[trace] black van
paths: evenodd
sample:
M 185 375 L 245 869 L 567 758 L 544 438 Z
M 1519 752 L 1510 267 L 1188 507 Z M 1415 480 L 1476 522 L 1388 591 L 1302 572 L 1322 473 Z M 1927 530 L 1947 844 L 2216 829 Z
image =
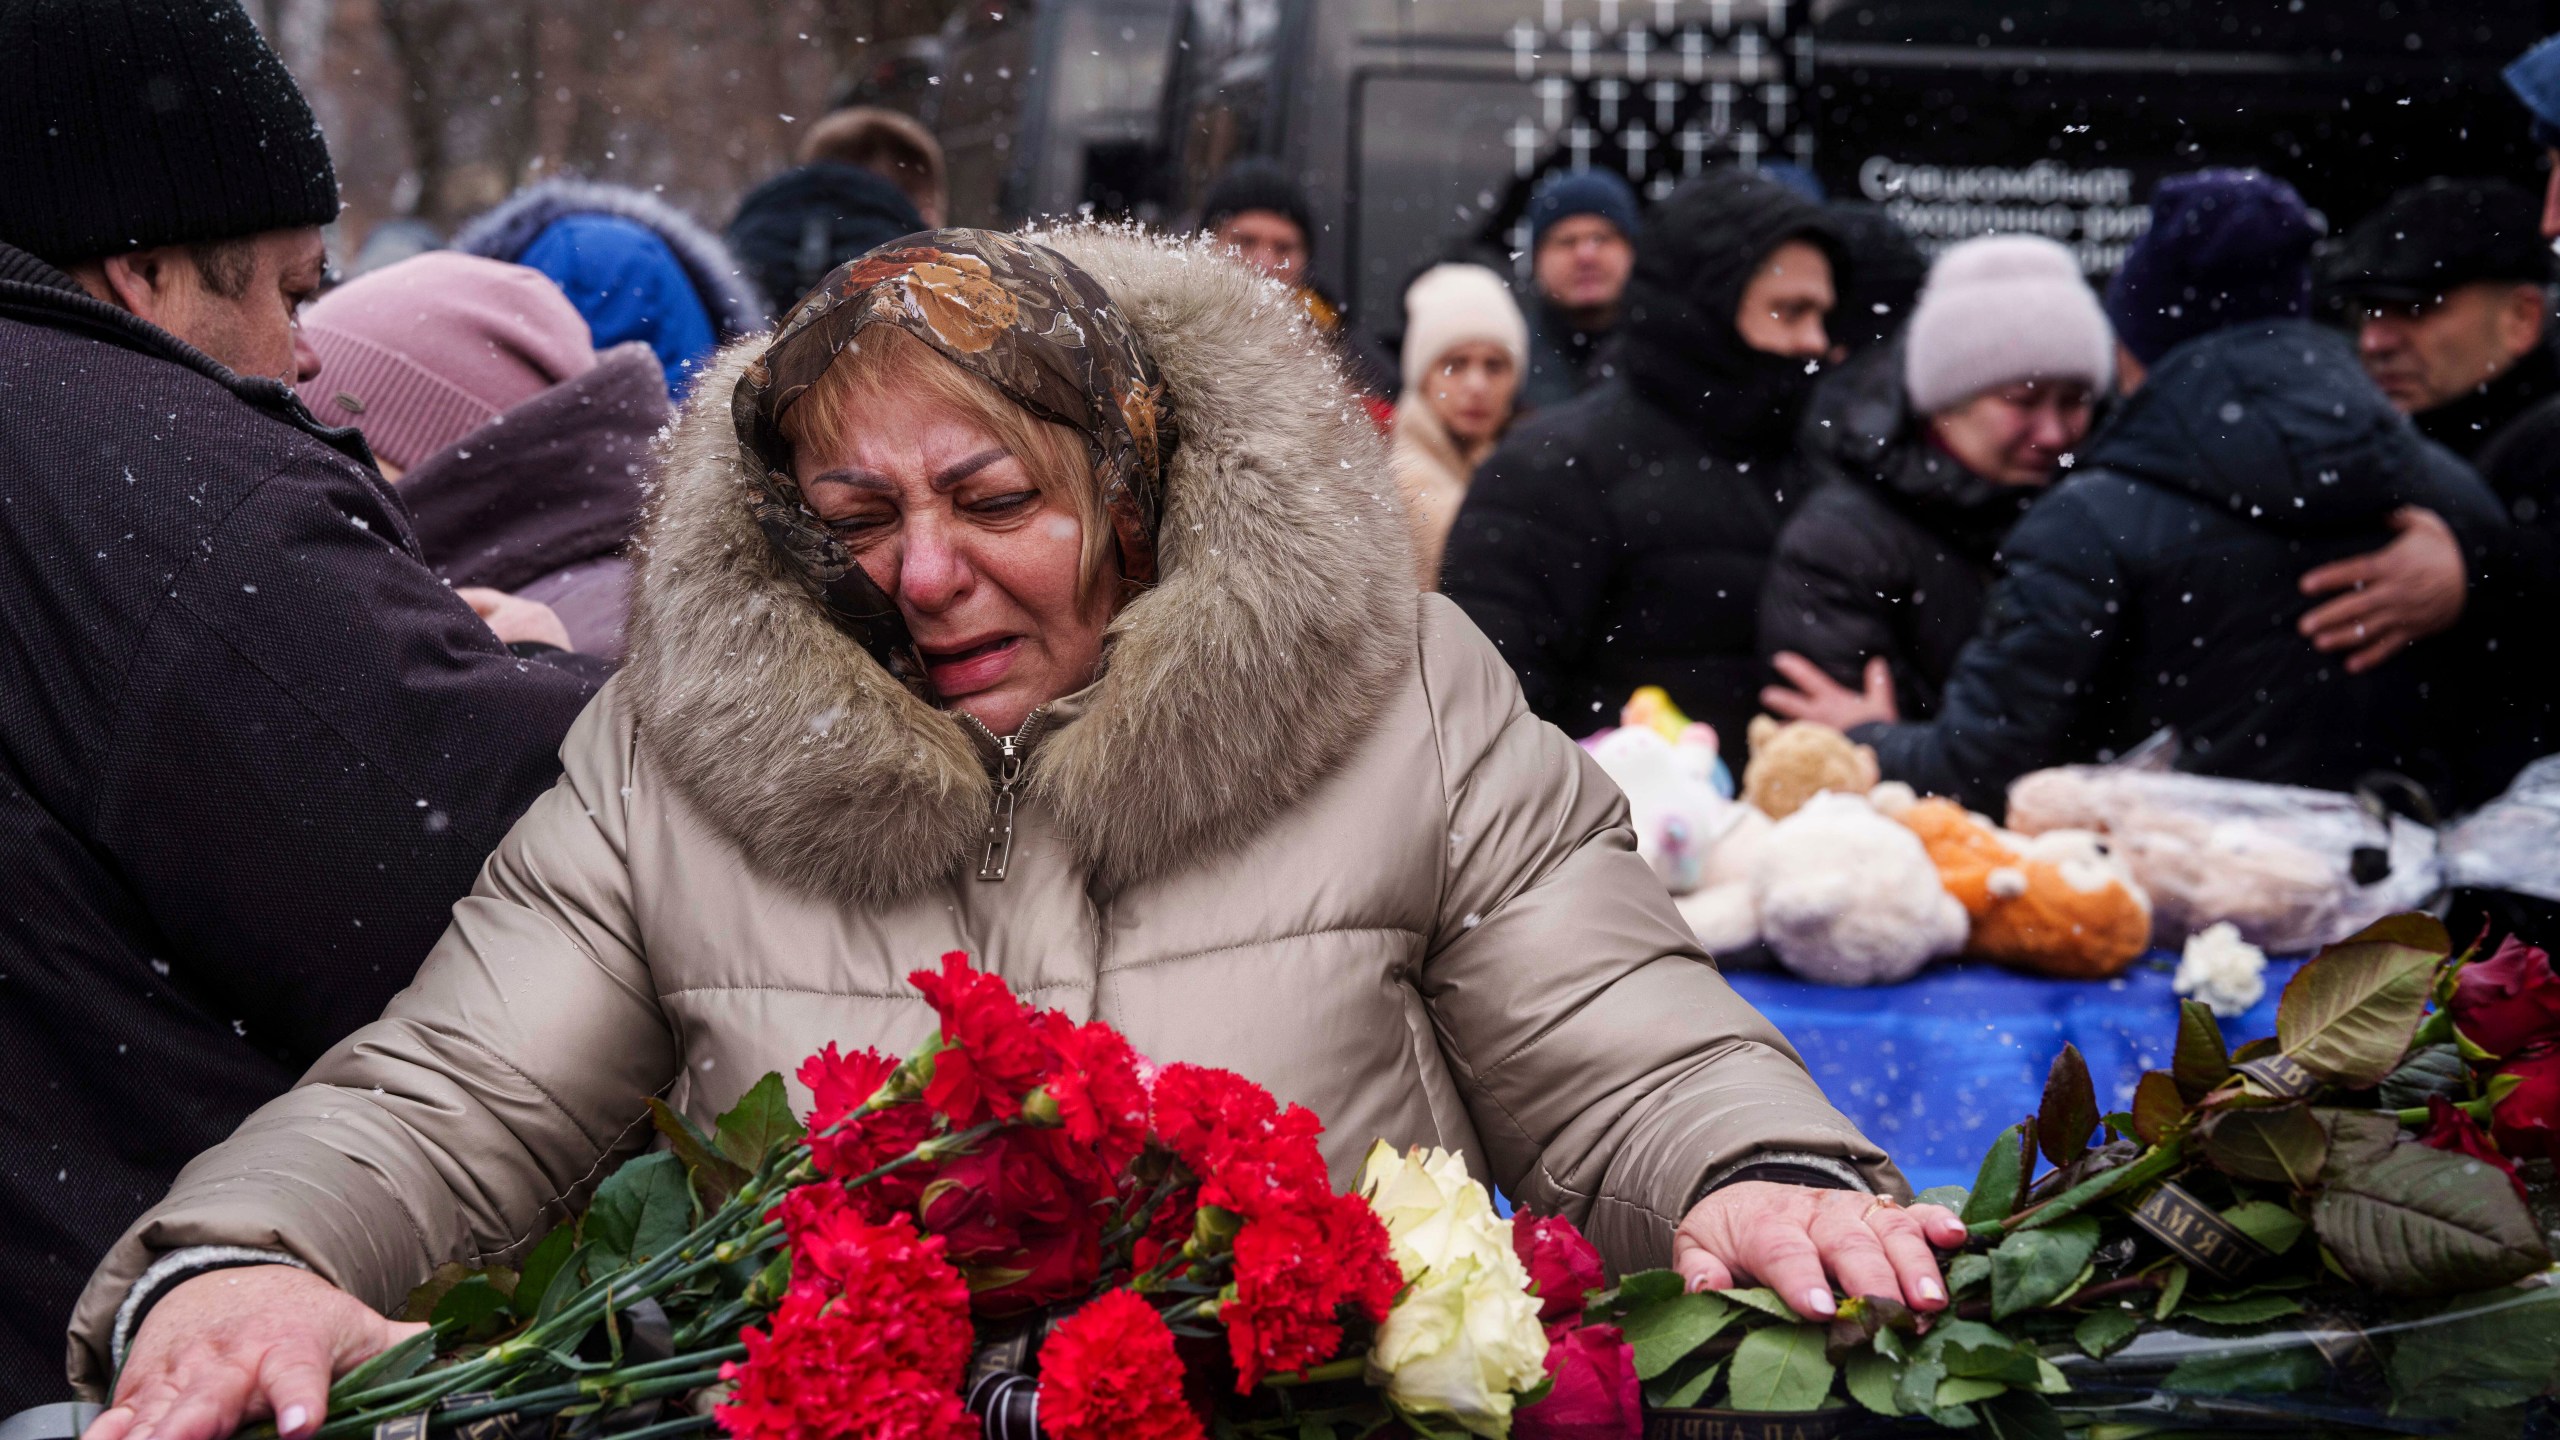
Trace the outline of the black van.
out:
M 2560 23 L 2560 2 L 2525 0 L 1804 0 L 979 0 L 948 32 L 940 100 L 959 213 L 1004 218 L 1085 210 L 1178 223 L 1230 158 L 1275 155 L 1303 175 L 1318 217 L 1316 277 L 1365 319 L 1384 320 L 1405 277 L 1458 242 L 1517 251 L 1516 216 L 1536 175 L 1575 164 L 1617 168 L 1655 195 L 1707 163 L 1792 164 L 1835 196 L 1877 201 L 1932 245 L 1993 229 L 2041 232 L 2074 247 L 2093 275 L 2110 270 L 2145 220 L 2144 204 L 2159 175 L 2211 164 L 2255 165 L 2285 176 L 2340 224 L 2429 174 L 2505 174 L 2536 185 L 2539 158 L 2497 70 Z

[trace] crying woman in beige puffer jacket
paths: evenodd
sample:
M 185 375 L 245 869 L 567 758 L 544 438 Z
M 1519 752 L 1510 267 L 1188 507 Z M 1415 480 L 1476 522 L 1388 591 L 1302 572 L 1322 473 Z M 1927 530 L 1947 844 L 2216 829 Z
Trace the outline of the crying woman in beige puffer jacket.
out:
M 1410 548 L 1383 446 L 1314 343 L 1248 271 L 1197 249 L 1085 229 L 1038 237 L 1094 274 L 1152 352 L 1180 421 L 1161 520 L 1160 579 L 1118 612 L 1100 679 L 1052 706 L 1027 766 L 1004 878 L 979 879 L 994 757 L 952 718 L 904 691 L 780 564 L 749 512 L 729 396 L 757 341 L 705 378 L 673 437 L 641 553 L 630 668 L 598 697 L 564 744 L 565 778 L 504 839 L 411 988 L 182 1177 L 105 1259 L 75 1318 L 73 1369 L 93 1389 L 105 1379 L 118 1308 L 157 1255 L 206 1244 L 286 1252 L 373 1306 L 390 1309 L 442 1261 L 493 1262 L 538 1235 L 615 1160 L 647 1139 L 644 1099 L 659 1094 L 700 1123 L 827 1042 L 905 1051 L 931 1030 L 932 1013 L 902 977 L 964 948 L 1035 1004 L 1114 1023 L 1148 1056 L 1231 1067 L 1319 1114 L 1338 1183 L 1373 1140 L 1450 1146 L 1522 1204 L 1574 1217 L 1621 1267 L 1666 1263 L 1673 1225 L 1706 1187 L 1746 1166 L 1778 1160 L 1882 1192 L 1902 1189 L 1884 1156 L 1827 1104 L 1781 1036 L 1725 986 L 1634 849 L 1624 800 L 1578 746 L 1527 711 L 1505 661 L 1446 599 L 1413 593 Z

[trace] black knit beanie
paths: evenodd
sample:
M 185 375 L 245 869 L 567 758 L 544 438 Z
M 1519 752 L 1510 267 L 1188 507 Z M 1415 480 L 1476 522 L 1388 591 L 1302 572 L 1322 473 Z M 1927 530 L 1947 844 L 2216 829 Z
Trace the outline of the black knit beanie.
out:
M 1243 212 L 1259 210 L 1273 212 L 1288 218 L 1299 228 L 1311 255 L 1315 248 L 1316 235 L 1306 194 L 1291 174 L 1274 160 L 1250 156 L 1231 165 L 1212 186 L 1203 204 L 1199 229 L 1213 232 L 1223 221 Z
M 330 222 L 339 211 L 335 174 L 312 110 L 237 0 L 0 0 L 0 240 L 60 264 L 160 245 L 224 239 Z

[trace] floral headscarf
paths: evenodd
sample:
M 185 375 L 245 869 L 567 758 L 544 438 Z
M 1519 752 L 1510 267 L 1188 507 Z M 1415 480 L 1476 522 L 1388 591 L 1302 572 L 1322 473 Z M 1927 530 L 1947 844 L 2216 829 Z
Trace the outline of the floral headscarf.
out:
M 1096 280 L 1057 252 L 1007 233 L 946 228 L 894 241 L 836 269 L 785 318 L 770 346 L 744 372 L 731 402 L 737 432 L 763 471 L 753 513 L 777 552 L 820 587 L 835 618 L 909 687 L 925 693 L 921 664 L 892 603 L 806 505 L 793 474 L 792 450 L 779 419 L 865 327 L 897 326 L 1042 418 L 1082 434 L 1092 454 L 1125 579 L 1140 586 L 1154 582 L 1165 470 L 1176 434 L 1165 390 L 1152 359 Z

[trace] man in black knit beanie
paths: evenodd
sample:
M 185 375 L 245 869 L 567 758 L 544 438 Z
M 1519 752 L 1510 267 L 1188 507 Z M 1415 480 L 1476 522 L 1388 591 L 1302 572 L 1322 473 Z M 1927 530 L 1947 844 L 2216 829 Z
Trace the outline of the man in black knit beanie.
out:
M 556 748 L 602 675 L 584 659 L 502 639 L 526 611 L 496 596 L 494 628 L 422 563 L 405 513 L 356 434 L 317 424 L 290 388 L 318 368 L 296 331 L 296 306 L 321 285 L 337 183 L 310 108 L 235 0 L 0 0 L 0 1057 L 0 1410 L 67 1396 L 65 1322 L 94 1260 L 194 1154 L 222 1137 L 406 984 L 497 839 L 557 774 Z M 237 1257 L 177 1251 L 160 1296 Z

